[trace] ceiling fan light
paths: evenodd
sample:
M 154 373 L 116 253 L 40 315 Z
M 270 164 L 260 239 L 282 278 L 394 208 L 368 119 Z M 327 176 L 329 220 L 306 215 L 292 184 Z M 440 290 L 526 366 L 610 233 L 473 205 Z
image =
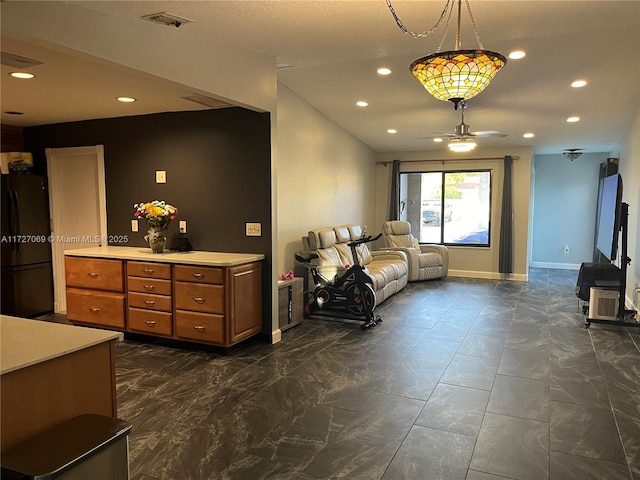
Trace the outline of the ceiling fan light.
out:
M 474 149 L 477 145 L 473 139 L 451 139 L 448 144 L 448 148 L 453 152 L 457 153 L 464 152 L 468 152 Z

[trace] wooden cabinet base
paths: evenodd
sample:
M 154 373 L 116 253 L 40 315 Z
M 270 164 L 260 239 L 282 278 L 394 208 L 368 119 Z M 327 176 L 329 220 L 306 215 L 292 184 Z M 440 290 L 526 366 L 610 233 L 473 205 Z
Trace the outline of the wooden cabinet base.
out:
M 109 255 L 108 259 L 75 256 L 67 259 L 69 285 L 67 291 L 67 317 L 73 323 L 100 326 L 130 332 L 229 347 L 262 331 L 262 262 L 254 260 L 222 266 L 180 264 L 178 260 L 132 261 L 125 256 Z M 115 251 L 119 247 L 108 247 Z
M 5 451 L 72 417 L 85 413 L 93 413 L 113 417 L 117 417 L 113 342 L 105 342 L 91 347 L 11 372 L 3 374 L 0 378 L 0 403 L 2 424 L 1 435 L 1 451 Z

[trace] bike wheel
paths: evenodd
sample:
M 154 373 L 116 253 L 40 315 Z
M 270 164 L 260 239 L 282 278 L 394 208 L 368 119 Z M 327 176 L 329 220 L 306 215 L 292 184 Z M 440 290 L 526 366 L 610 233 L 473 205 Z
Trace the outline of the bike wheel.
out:
M 354 315 L 363 315 L 367 312 L 372 312 L 376 305 L 376 297 L 373 288 L 368 284 L 359 285 L 355 283 L 353 283 L 346 286 L 345 290 L 350 293 L 353 294 L 356 299 L 363 299 L 364 301 L 358 304 L 347 306 L 347 310 Z

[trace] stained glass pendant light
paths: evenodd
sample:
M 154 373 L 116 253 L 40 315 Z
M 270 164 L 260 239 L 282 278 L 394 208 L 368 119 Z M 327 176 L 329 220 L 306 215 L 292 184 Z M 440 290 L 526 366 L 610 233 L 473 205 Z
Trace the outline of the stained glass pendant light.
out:
M 398 25 L 405 33 L 409 33 L 416 37 L 426 36 L 436 28 L 445 16 L 447 16 L 445 30 L 436 52 L 416 60 L 411 64 L 410 69 L 412 73 L 431 95 L 440 100 L 452 102 L 456 110 L 460 102 L 474 97 L 485 89 L 500 69 L 505 66 L 507 58 L 499 53 L 484 49 L 480 41 L 470 9 L 469 0 L 465 0 L 478 45 L 478 49 L 470 50 L 462 50 L 460 40 L 461 0 L 457 0 L 457 23 L 455 49 L 450 51 L 440 52 L 447 30 L 449 22 L 456 0 L 448 0 L 446 5 L 437 24 L 429 31 L 419 33 L 409 32 L 404 26 L 395 13 L 389 0 L 387 4 Z

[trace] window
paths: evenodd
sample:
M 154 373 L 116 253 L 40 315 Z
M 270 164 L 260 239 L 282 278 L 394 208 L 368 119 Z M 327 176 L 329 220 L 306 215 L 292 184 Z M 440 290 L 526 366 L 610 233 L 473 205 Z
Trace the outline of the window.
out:
M 400 177 L 401 219 L 411 222 L 412 231 L 421 243 L 437 243 L 453 245 L 468 245 L 489 246 L 490 226 L 491 172 L 487 170 L 480 171 L 462 171 L 401 173 Z

